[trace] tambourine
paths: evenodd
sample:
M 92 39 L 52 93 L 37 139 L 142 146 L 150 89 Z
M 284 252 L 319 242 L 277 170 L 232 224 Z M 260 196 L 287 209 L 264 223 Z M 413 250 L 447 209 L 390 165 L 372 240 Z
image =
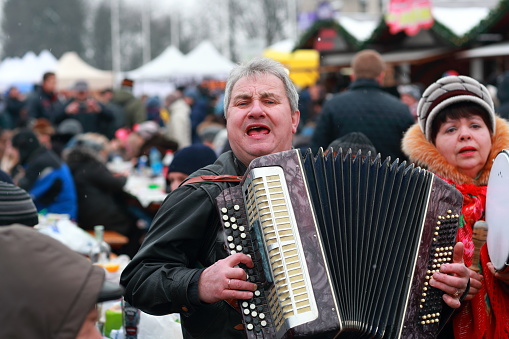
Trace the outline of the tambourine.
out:
M 487 190 L 486 205 L 486 221 L 488 226 L 487 247 L 490 258 L 496 270 L 501 271 L 505 271 L 509 270 L 509 150 L 506 149 L 500 152 L 495 159 L 490 173 Z

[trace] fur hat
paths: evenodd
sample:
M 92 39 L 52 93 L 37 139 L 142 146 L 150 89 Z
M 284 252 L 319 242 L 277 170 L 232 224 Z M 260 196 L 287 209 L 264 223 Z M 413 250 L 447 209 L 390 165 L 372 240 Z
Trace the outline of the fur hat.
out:
M 418 122 L 427 140 L 430 141 L 432 124 L 434 119 L 441 110 L 450 105 L 455 103 L 468 101 L 477 104 L 487 112 L 492 131 L 495 131 L 495 114 L 493 101 L 486 87 L 474 79 L 466 76 L 448 76 L 438 80 L 427 88 L 423 94 L 417 109 Z

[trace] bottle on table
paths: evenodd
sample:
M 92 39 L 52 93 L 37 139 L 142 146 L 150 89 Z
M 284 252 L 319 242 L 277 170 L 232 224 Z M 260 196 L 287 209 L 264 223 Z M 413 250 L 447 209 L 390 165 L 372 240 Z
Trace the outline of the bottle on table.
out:
M 90 258 L 93 264 L 103 264 L 109 262 L 110 258 L 111 250 L 110 246 L 104 241 L 104 225 L 98 225 L 94 226 L 95 242 L 93 246 L 92 246 Z
M 163 164 L 161 160 L 161 155 L 157 148 L 153 147 L 150 150 L 149 156 L 150 162 L 150 166 L 152 171 L 152 175 L 154 176 L 158 176 L 162 174 L 163 166 Z

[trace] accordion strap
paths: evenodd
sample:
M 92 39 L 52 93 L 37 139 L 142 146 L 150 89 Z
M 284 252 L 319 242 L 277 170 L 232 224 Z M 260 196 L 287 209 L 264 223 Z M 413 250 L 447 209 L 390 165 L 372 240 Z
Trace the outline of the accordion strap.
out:
M 237 183 L 241 182 L 242 178 L 242 176 L 227 175 L 202 175 L 200 176 L 194 177 L 182 183 L 181 185 L 192 184 L 192 183 L 219 182 L 232 182 Z

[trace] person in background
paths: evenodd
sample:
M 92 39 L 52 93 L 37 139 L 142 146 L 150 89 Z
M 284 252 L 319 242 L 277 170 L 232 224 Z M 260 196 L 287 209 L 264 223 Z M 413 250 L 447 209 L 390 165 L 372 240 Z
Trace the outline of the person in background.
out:
M 421 96 L 421 91 L 417 85 L 409 84 L 405 84 L 407 85 L 402 85 L 398 86 L 398 91 L 400 95 L 400 100 L 409 107 L 411 113 L 415 121 L 417 121 L 417 108 L 418 102 Z
M 362 158 L 367 156 L 370 151 L 372 158 L 376 157 L 377 153 L 375 148 L 371 142 L 363 133 L 359 132 L 352 132 L 344 136 L 333 141 L 327 148 L 325 152 L 329 151 L 332 147 L 334 154 L 338 153 L 341 148 L 345 156 L 350 149 L 352 154 L 355 157 L 360 150 Z
M 505 119 L 509 119 L 509 71 L 505 71 L 501 76 L 497 88 L 497 97 L 499 101 L 499 107 L 497 108 L 497 112 L 501 117 Z
M 44 118 L 48 119 L 53 124 L 57 115 L 62 111 L 63 105 L 59 99 L 56 91 L 57 81 L 55 73 L 51 72 L 48 72 L 43 75 L 42 85 L 34 90 L 27 99 L 28 116 L 33 119 Z
M 69 144 L 74 137 L 78 135 L 83 133 L 83 129 L 80 122 L 74 119 L 66 119 L 60 123 L 57 127 L 56 133 L 51 137 L 52 150 L 60 157 L 62 156 L 62 152 Z
M 92 97 L 90 96 L 88 84 L 84 81 L 77 81 L 73 88 L 74 96 L 65 103 L 63 110 L 55 119 L 55 124 L 60 124 L 63 120 L 70 119 L 74 119 L 80 122 L 84 132 L 101 132 L 101 128 L 103 124 L 112 122 L 114 118 L 112 112 L 101 103 Z
M 178 142 L 180 150 L 181 149 L 188 146 L 191 144 L 191 132 L 190 107 L 183 98 L 183 94 L 181 90 L 177 90 L 166 97 L 165 103 L 169 113 L 169 120 L 166 126 L 166 135 L 170 138 Z
M 383 158 L 390 156 L 393 159 L 405 160 L 405 156 L 400 148 L 401 141 L 403 134 L 414 122 L 408 107 L 395 97 L 384 91 L 381 86 L 385 75 L 386 65 L 379 53 L 373 50 L 364 50 L 357 53 L 352 60 L 352 82 L 347 90 L 334 96 L 333 98 L 326 102 L 319 117 L 311 142 L 312 147 L 315 151 L 320 147 L 326 147 L 334 140 L 351 132 L 361 132 L 366 135 Z
M 169 138 L 161 132 L 159 125 L 153 121 L 147 121 L 134 127 L 134 132 L 128 136 L 126 154 L 127 160 L 137 159 L 142 156 L 149 156 L 151 149 L 155 148 L 159 151 L 160 159 L 163 159 L 168 150 L 175 152 L 178 148 L 178 143 L 175 141 Z
M 189 88 L 184 92 L 184 96 L 188 104 L 191 108 L 190 116 L 191 122 L 192 143 L 201 143 L 198 133 L 198 127 L 206 118 L 209 114 L 213 113 L 213 108 L 211 105 L 212 100 L 208 89 L 205 81 L 204 81 L 195 88 Z
M 41 145 L 33 132 L 28 130 L 22 130 L 12 137 L 12 147 L 17 160 L 17 165 L 11 174 L 15 183 L 20 187 L 29 192 L 33 199 L 38 211 L 45 211 L 49 213 L 68 214 L 72 220 L 77 218 L 77 201 L 76 192 L 73 179 L 70 171 L 67 165 L 52 151 Z
M 40 118 L 35 120 L 31 126 L 32 131 L 34 132 L 38 139 L 40 144 L 44 146 L 48 149 L 53 149 L 52 142 L 52 138 L 55 133 L 55 130 L 53 126 L 50 121 L 44 118 Z
M 161 109 L 161 104 L 160 100 L 158 96 L 150 96 L 152 97 L 148 97 L 145 103 L 147 114 L 147 120 L 150 120 L 156 122 L 160 127 L 164 126 L 163 121 L 163 120 L 160 113 Z
M 107 109 L 111 111 L 113 116 L 113 120 L 109 122 L 101 122 L 100 132 L 109 138 L 110 140 L 114 138 L 115 131 L 126 126 L 125 119 L 125 112 L 123 108 L 112 100 L 114 92 L 111 88 L 107 88 L 100 92 L 100 100 L 102 104 L 106 106 Z
M 15 223 L 27 226 L 34 226 L 38 224 L 38 212 L 32 199 L 26 191 L 11 183 L 7 182 L 0 177 L 0 226 L 7 226 Z
M 217 158 L 216 154 L 210 147 L 200 144 L 194 144 L 184 148 L 176 152 L 173 159 L 168 168 L 168 172 L 167 176 L 169 191 L 172 191 L 178 188 L 181 183 L 190 175 L 201 168 L 211 164 L 215 162 Z
M 0 317 L 2 321 L 0 328 L 0 338 L 19 339 L 33 338 L 44 339 L 103 339 L 96 326 L 99 316 L 96 303 L 122 298 L 123 289 L 117 284 L 105 280 L 105 272 L 103 268 L 91 264 L 89 260 L 58 241 L 31 228 L 18 225 L 0 227 L 0 258 L 9 258 L 0 262 L 0 274 L 2 278 Z
M 139 124 L 147 120 L 147 114 L 145 106 L 143 102 L 132 94 L 133 84 L 134 86 L 134 81 L 126 78 L 122 80 L 120 89 L 113 92 L 110 102 L 111 102 L 123 108 L 125 114 L 124 119 L 125 127 L 132 129 L 134 125 Z
M 225 125 L 215 122 L 207 121 L 203 121 L 198 127 L 197 132 L 201 140 L 201 143 L 215 150 L 214 146 L 214 141 L 216 137 L 221 131 L 225 130 Z
M 123 188 L 127 180 L 126 176 L 115 175 L 106 168 L 109 153 L 108 140 L 105 136 L 95 133 L 86 133 L 77 136 L 72 147 L 64 150 L 63 157 L 70 169 L 76 186 L 78 201 L 78 209 L 77 224 L 84 229 L 91 230 L 97 225 L 104 225 L 105 229 L 115 231 L 129 238 L 129 244 L 117 251 L 119 254 L 126 254 L 132 257 L 136 252 L 140 244 L 141 231 L 136 227 L 136 218 L 129 213 Z
M 463 195 L 462 217 L 457 235 L 457 241 L 462 242 L 465 248 L 463 259 L 470 272 L 470 292 L 459 289 L 444 289 L 450 298 L 455 298 L 457 303 L 465 296 L 464 301 L 450 324 L 441 334 L 440 338 L 507 338 L 509 334 L 509 273 L 496 272 L 491 264 L 486 245 L 477 248 L 474 243 L 473 234 L 476 228 L 485 228 L 486 187 L 494 158 L 502 150 L 509 147 L 509 126 L 505 120 L 496 117 L 492 100 L 487 89 L 477 81 L 465 76 L 448 76 L 440 79 L 425 90 L 418 106 L 418 122 L 407 131 L 402 142 L 402 148 L 412 162 L 436 174 L 459 190 Z M 440 288 L 441 284 L 435 280 L 435 273 L 431 285 Z
M 28 113 L 24 96 L 20 92 L 17 87 L 13 86 L 8 89 L 5 101 L 5 112 L 8 116 L 10 121 L 10 129 L 26 127 L 28 122 Z

